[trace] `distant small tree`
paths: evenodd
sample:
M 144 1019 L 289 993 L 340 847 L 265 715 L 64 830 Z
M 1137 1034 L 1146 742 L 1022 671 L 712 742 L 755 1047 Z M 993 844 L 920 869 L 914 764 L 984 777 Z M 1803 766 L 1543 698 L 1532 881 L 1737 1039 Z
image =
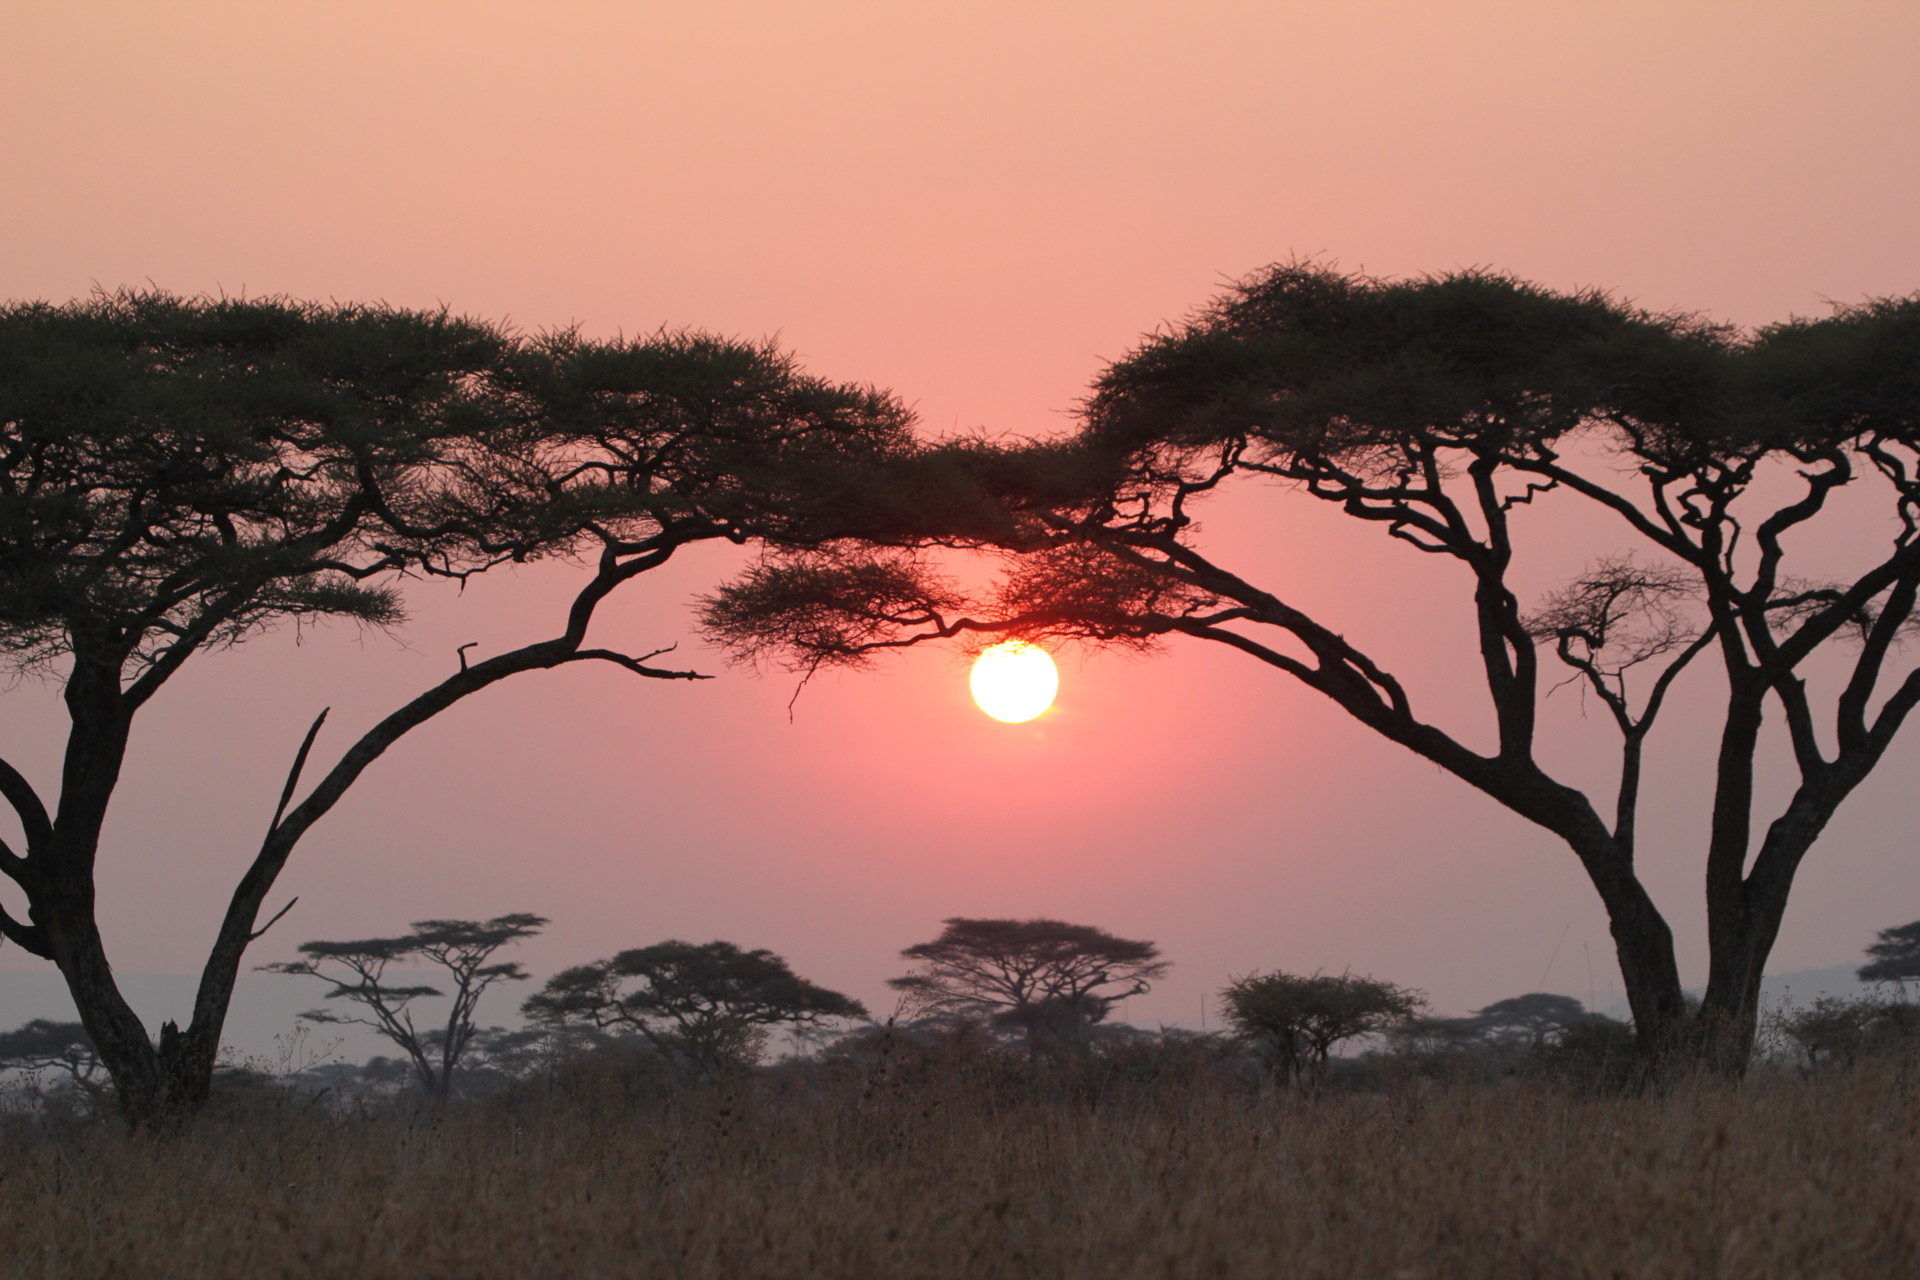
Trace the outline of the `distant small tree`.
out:
M 1865 1054 L 1911 1043 L 1920 1035 L 1920 1009 L 1905 1001 L 1868 997 L 1820 996 L 1806 1007 L 1789 1011 L 1778 1019 L 1779 1030 L 1805 1055 L 1809 1067 L 1850 1065 Z
M 635 1031 L 664 1052 L 684 1059 L 707 1075 L 758 1062 L 770 1029 L 781 1026 L 805 1028 L 836 1018 L 865 1018 L 867 1013 L 861 1002 L 798 977 L 784 959 L 767 949 L 747 951 L 725 940 L 699 944 L 670 940 L 560 972 L 522 1006 L 529 1019 L 550 1024 L 581 1022 L 606 1030 Z
M 92 1103 L 100 1100 L 106 1092 L 101 1060 L 83 1025 L 77 1022 L 57 1022 L 45 1019 L 34 1019 L 11 1031 L 0 1033 L 0 1070 L 18 1070 L 36 1073 L 51 1070 L 64 1074 L 73 1087 Z
M 1413 1018 L 1426 1007 L 1425 994 L 1367 976 L 1271 973 L 1235 978 L 1221 994 L 1222 1010 L 1231 1028 L 1266 1060 L 1276 1079 L 1284 1084 L 1323 1083 L 1333 1047 L 1364 1035 L 1384 1032 Z
M 1094 1026 L 1103 1021 L 1120 1001 L 1144 993 L 1170 968 L 1153 942 L 1120 938 L 1099 928 L 1048 919 L 1024 920 L 952 917 L 937 939 L 905 948 L 900 954 L 917 965 L 910 973 L 889 981 L 915 1012 L 981 1016 L 1025 1032 L 1030 1050 L 1046 1042 L 1062 1043 L 1084 1053 Z
M 1398 1054 L 1418 1058 L 1442 1058 L 1484 1049 L 1488 1043 L 1488 1027 L 1477 1017 L 1416 1016 L 1405 1019 L 1385 1029 L 1393 1049 Z
M 1904 991 L 1905 982 L 1920 980 L 1920 920 L 1904 925 L 1880 930 L 1876 941 L 1866 949 L 1871 961 L 1856 972 L 1860 980 L 1866 982 L 1892 982 L 1901 984 Z
M 409 1056 L 421 1088 L 433 1097 L 447 1097 L 464 1058 L 477 1044 L 473 1015 L 483 993 L 499 981 L 523 981 L 529 976 L 516 962 L 493 962 L 492 956 L 503 947 L 540 932 L 549 920 L 536 914 L 514 913 L 482 921 L 437 919 L 414 922 L 408 935 L 352 941 L 309 941 L 299 948 L 305 959 L 261 966 L 267 972 L 313 976 L 328 984 L 327 996 L 361 1006 L 365 1014 L 347 1015 L 325 1010 L 311 1010 L 302 1016 L 317 1022 L 367 1026 L 394 1043 Z M 430 985 L 390 985 L 385 978 L 389 965 L 405 960 L 428 963 L 444 970 L 451 982 L 450 994 Z M 415 1023 L 411 1006 L 418 999 L 451 996 L 443 1026 L 422 1030 Z
M 488 1026 L 475 1028 L 462 1055 L 460 1066 L 463 1089 L 470 1090 L 483 1082 L 499 1083 L 529 1076 L 551 1057 L 551 1038 L 542 1027 L 509 1028 Z M 444 1038 L 444 1032 L 437 1031 L 432 1035 L 436 1044 Z
M 1850 1064 L 1857 1056 L 1865 1039 L 1865 1026 L 1876 1007 L 1874 1003 L 1823 994 L 1808 1006 L 1788 1013 L 1779 1020 L 1780 1029 L 1804 1055 L 1809 1067 Z
M 1527 1057 L 1530 1069 L 1549 1078 L 1607 1092 L 1623 1090 L 1647 1079 L 1647 1063 L 1639 1052 L 1633 1023 L 1603 1014 L 1589 1012 L 1584 1018 L 1565 1027 Z
M 1510 1044 L 1519 1042 L 1536 1051 L 1555 1036 L 1588 1018 L 1589 1014 L 1580 1000 L 1569 996 L 1535 992 L 1496 1001 L 1478 1011 L 1475 1017 L 1491 1038 Z

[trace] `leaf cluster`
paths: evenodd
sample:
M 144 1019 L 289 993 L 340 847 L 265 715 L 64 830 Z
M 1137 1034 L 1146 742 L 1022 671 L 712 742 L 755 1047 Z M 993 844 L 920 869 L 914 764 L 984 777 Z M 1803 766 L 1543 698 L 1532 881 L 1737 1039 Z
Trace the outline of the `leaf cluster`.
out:
M 1920 1034 L 1920 1006 L 1899 1000 L 1821 996 L 1805 1007 L 1788 1011 L 1777 1020 L 1778 1029 L 1801 1050 L 1810 1066 L 1851 1064 L 1863 1055 L 1892 1048 L 1910 1053 Z
M 809 378 L 777 348 L 679 331 L 601 343 L 570 332 L 525 338 L 497 325 L 438 312 L 267 299 L 196 299 L 125 290 L 72 303 L 0 305 L 0 654 L 28 667 L 77 654 L 112 669 L 150 669 L 289 618 L 340 616 L 383 627 L 402 619 L 396 581 L 409 574 L 470 575 L 500 563 L 574 554 L 643 555 L 709 536 L 808 545 L 853 534 L 885 504 L 857 499 L 913 447 L 910 412 L 882 391 Z

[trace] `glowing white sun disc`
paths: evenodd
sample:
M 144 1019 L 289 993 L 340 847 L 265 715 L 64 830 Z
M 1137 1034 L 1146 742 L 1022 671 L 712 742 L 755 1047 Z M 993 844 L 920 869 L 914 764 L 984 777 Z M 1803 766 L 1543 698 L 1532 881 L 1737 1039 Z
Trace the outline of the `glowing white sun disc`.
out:
M 985 648 L 976 659 L 970 672 L 970 689 L 977 704 L 988 716 L 1006 723 L 1028 722 L 1044 713 L 1053 703 L 1059 687 L 1058 671 L 1051 656 L 1044 648 L 1019 640 L 1007 640 Z

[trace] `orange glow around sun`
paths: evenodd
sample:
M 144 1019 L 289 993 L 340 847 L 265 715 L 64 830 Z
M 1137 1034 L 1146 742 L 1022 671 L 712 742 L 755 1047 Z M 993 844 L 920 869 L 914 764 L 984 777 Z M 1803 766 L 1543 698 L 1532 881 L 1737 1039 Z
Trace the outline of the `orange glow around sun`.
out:
M 1035 719 L 1051 706 L 1058 691 L 1059 679 L 1057 668 L 1050 654 L 1044 648 L 1019 640 L 1007 640 L 984 649 L 975 660 L 970 673 L 970 688 L 977 705 L 990 717 L 1006 723 L 1021 723 Z

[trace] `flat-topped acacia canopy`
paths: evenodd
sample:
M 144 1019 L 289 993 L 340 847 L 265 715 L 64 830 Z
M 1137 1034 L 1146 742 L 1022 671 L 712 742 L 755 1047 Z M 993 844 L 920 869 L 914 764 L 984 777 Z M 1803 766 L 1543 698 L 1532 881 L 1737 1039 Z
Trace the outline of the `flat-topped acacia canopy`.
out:
M 58 964 L 131 1118 L 142 1119 L 204 1100 L 236 971 L 274 881 L 298 840 L 393 741 L 458 700 L 510 675 L 580 661 L 606 662 L 647 678 L 693 676 L 587 640 L 595 609 L 613 590 L 702 539 L 815 546 L 886 526 L 887 501 L 861 497 L 912 446 L 910 414 L 884 392 L 809 378 L 775 348 L 685 332 L 599 343 L 570 332 L 525 337 L 480 320 L 373 305 L 182 297 L 126 291 L 67 303 L 0 306 L 0 655 L 61 682 L 71 724 L 58 788 L 45 790 L 0 761 L 0 792 L 18 816 L 24 847 L 0 846 L 0 868 L 28 903 L 24 919 L 0 910 L 0 938 Z M 504 564 L 565 556 L 585 563 L 584 580 L 549 638 L 470 662 L 449 655 L 449 675 L 364 733 L 303 792 L 300 781 L 321 724 L 302 743 L 268 835 L 230 900 L 185 1031 L 167 1023 L 156 1043 L 119 993 L 94 917 L 94 859 L 136 711 L 190 658 L 288 618 L 341 617 L 384 626 L 401 621 L 403 579 L 468 576 Z

